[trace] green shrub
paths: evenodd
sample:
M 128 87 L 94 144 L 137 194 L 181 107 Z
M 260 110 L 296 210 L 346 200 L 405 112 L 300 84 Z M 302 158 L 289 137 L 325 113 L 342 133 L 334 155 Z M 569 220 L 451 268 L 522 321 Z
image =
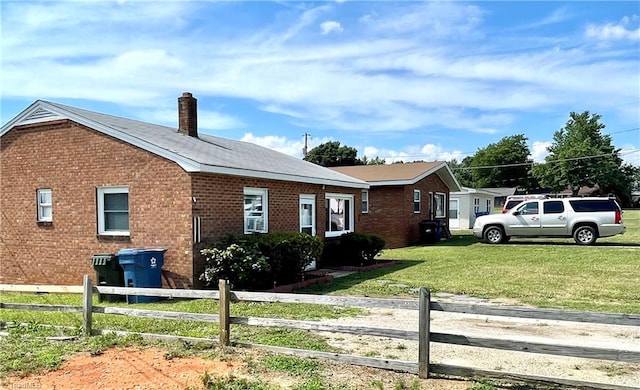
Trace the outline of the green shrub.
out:
M 278 232 L 272 233 L 235 236 L 226 236 L 210 247 L 201 251 L 206 260 L 205 271 L 199 278 L 211 287 L 220 279 L 228 279 L 233 288 L 260 290 L 269 289 L 277 285 L 291 284 L 302 280 L 304 269 L 315 260 L 319 260 L 322 249 L 322 244 L 319 238 L 304 233 L 292 232 Z
M 375 262 L 375 257 L 380 254 L 385 245 L 385 241 L 380 236 L 371 235 L 360 233 L 348 233 L 338 237 L 326 240 L 322 256 L 323 264 L 329 265 L 352 266 L 361 266 L 370 265 Z
M 274 232 L 276 233 L 258 234 L 250 236 L 252 241 L 258 245 L 262 254 L 269 258 L 272 278 L 276 285 L 282 285 L 294 283 L 302 280 L 304 269 L 314 261 L 319 259 L 322 251 L 322 243 L 318 237 L 296 232 Z
M 223 249 L 216 247 L 203 249 L 201 252 L 205 257 L 205 272 L 199 277 L 207 286 L 216 285 L 219 279 L 225 279 L 229 281 L 231 288 L 236 289 L 245 289 L 253 287 L 264 282 L 265 276 L 269 275 L 270 267 L 266 257 L 261 253 L 257 245 L 249 242 L 240 242 L 239 244 L 234 243 Z

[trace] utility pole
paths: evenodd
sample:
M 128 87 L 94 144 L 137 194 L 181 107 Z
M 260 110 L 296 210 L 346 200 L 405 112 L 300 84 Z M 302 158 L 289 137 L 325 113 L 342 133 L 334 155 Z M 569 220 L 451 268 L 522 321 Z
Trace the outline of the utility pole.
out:
M 308 139 L 311 139 L 311 135 L 305 132 L 303 136 L 304 136 L 304 143 L 303 152 L 303 156 L 306 157 L 308 153 Z

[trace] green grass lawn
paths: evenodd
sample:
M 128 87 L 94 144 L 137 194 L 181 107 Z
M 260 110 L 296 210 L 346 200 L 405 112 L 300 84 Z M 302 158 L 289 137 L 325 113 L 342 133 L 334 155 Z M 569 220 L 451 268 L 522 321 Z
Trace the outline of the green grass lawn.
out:
M 417 297 L 417 288 L 427 286 L 434 292 L 447 292 L 487 298 L 505 298 L 534 306 L 623 313 L 640 313 L 640 210 L 627 210 L 624 215 L 627 231 L 625 235 L 602 239 L 593 247 L 578 246 L 570 239 L 514 239 L 506 245 L 490 245 L 481 243 L 468 231 L 456 232 L 454 236 L 435 245 L 385 250 L 380 259 L 402 260 L 394 266 L 356 274 L 337 279 L 332 282 L 313 286 L 298 292 L 385 297 Z M 82 322 L 81 313 L 24 311 L 1 309 L 0 321 L 30 323 L 25 330 L 12 331 L 12 336 L 0 340 L 0 377 L 58 367 L 64 355 L 80 351 L 99 351 L 110 346 L 144 343 L 139 339 L 108 336 L 97 336 L 61 347 L 39 339 L 22 338 L 28 334 L 79 334 Z M 216 338 L 218 334 L 218 324 L 189 321 L 172 321 L 94 314 L 94 329 L 110 329 Z M 231 305 L 231 314 L 235 316 L 254 316 L 302 319 L 336 318 L 359 314 L 362 310 L 319 305 L 240 303 Z M 232 340 L 337 352 L 320 337 L 304 331 L 238 326 L 232 326 Z M 218 313 L 217 302 L 212 300 L 169 300 L 156 303 L 136 305 L 136 308 L 205 313 Z M 1 293 L 0 302 L 81 305 L 82 296 L 57 294 L 21 294 Z M 73 328 L 64 331 L 39 326 L 39 324 L 65 325 Z
M 514 239 L 507 245 L 490 245 L 482 243 L 468 231 L 456 232 L 452 238 L 430 246 L 418 246 L 399 249 L 385 250 L 380 259 L 404 260 L 401 264 L 391 268 L 351 275 L 328 284 L 310 287 L 305 291 L 319 293 L 332 293 L 344 295 L 391 296 L 416 295 L 415 289 L 424 285 L 434 292 L 446 292 L 488 298 L 510 298 L 522 303 L 543 307 L 553 307 L 579 310 L 630 313 L 640 313 L 640 210 L 628 210 L 623 214 L 627 232 L 623 235 L 599 239 L 596 245 L 591 247 L 578 246 L 570 239 Z

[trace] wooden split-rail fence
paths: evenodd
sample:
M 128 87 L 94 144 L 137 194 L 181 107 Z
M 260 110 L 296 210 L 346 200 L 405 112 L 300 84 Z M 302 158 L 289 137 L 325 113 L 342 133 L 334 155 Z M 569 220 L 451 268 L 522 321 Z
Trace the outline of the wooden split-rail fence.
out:
M 278 327 L 316 331 L 325 331 L 369 336 L 418 341 L 418 362 L 412 362 L 245 343 L 233 344 L 249 347 L 258 346 L 278 353 L 313 358 L 325 358 L 346 363 L 417 374 L 421 378 L 436 376 L 470 377 L 528 384 L 582 388 L 621 390 L 631 390 L 637 387 L 546 377 L 501 371 L 430 363 L 430 343 L 441 343 L 504 350 L 632 363 L 640 363 L 640 351 L 537 343 L 486 337 L 476 337 L 430 332 L 431 311 L 491 316 L 615 325 L 640 326 L 640 315 L 630 314 L 612 314 L 478 304 L 450 303 L 431 301 L 430 292 L 426 287 L 419 290 L 419 299 L 390 299 L 281 293 L 230 291 L 228 281 L 219 281 L 219 290 L 195 290 L 93 286 L 90 277 L 85 274 L 83 286 L 34 286 L 0 285 L 0 292 L 71 293 L 83 293 L 83 306 L 53 305 L 40 305 L 16 303 L 2 303 L 0 294 L 0 309 L 82 312 L 84 335 L 113 333 L 128 334 L 132 332 L 92 329 L 92 314 L 97 313 L 171 320 L 181 320 L 219 323 L 218 343 L 224 346 L 231 345 L 230 330 L 231 324 L 270 327 Z M 416 331 L 370 327 L 335 325 L 310 321 L 255 317 L 235 317 L 230 315 L 230 304 L 241 301 L 318 304 L 348 307 L 419 310 L 419 323 Z M 136 295 L 166 298 L 209 299 L 219 300 L 219 314 L 190 313 L 140 309 L 131 307 L 93 306 L 93 293 L 131 296 Z M 210 339 L 144 333 L 142 337 L 169 340 L 176 339 L 191 341 L 217 341 Z

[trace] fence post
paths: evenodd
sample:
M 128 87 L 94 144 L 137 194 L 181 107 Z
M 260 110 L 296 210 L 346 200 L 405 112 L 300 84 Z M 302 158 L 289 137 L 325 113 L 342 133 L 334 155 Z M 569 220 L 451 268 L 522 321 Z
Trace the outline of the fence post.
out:
M 419 341 L 418 374 L 419 378 L 424 379 L 428 378 L 429 374 L 430 337 L 430 289 L 421 286 L 419 294 Z
M 92 282 L 89 275 L 84 275 L 83 282 L 83 327 L 85 336 L 91 336 L 92 326 L 92 305 L 93 291 Z
M 230 345 L 230 334 L 229 311 L 229 300 L 230 290 L 229 281 L 220 279 L 219 282 L 219 324 L 220 330 L 219 339 L 220 345 L 225 346 Z

